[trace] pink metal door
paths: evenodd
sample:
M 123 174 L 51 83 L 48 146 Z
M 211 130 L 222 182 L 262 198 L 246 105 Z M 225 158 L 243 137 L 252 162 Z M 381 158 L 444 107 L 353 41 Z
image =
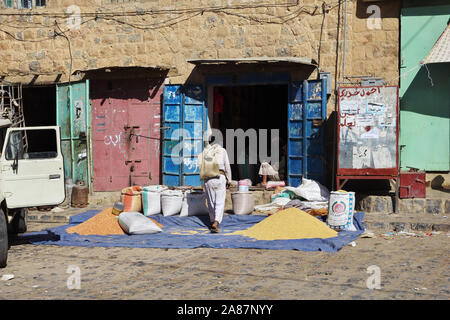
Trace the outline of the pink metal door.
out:
M 91 98 L 93 110 L 93 153 L 94 191 L 118 191 L 128 186 L 135 185 L 145 186 L 151 184 L 159 184 L 159 118 L 160 108 L 160 81 L 141 79 L 132 80 L 92 81 L 92 91 Z M 158 133 L 150 131 L 158 126 Z

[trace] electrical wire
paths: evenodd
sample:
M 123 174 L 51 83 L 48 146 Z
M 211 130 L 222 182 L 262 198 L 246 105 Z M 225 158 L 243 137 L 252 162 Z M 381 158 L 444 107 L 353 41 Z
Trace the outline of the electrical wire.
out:
M 70 64 L 69 73 L 69 77 L 68 79 L 70 85 L 71 81 L 71 77 L 73 65 L 73 59 L 71 47 L 71 43 L 69 38 L 65 33 L 60 27 L 58 23 L 55 20 L 55 25 L 61 33 L 62 34 L 56 34 L 62 36 L 67 40 L 68 44 L 69 53 L 70 57 Z
M 295 4 L 291 2 L 276 4 L 265 3 L 257 4 L 240 5 L 230 6 L 221 6 L 199 7 L 193 8 L 171 9 L 154 9 L 119 12 L 118 11 L 112 12 L 103 12 L 99 11 L 95 12 L 88 12 L 80 13 L 80 16 L 88 17 L 89 16 L 94 16 L 99 17 L 104 15 L 115 16 L 129 16 L 144 15 L 151 14 L 149 15 L 166 14 L 178 14 L 198 12 L 211 12 L 223 10 L 240 10 L 245 9 L 268 8 L 286 7 L 287 8 L 298 6 L 299 1 L 297 0 Z M 68 14 L 64 13 L 36 12 L 27 12 L 26 16 L 43 16 L 55 18 L 66 18 Z M 2 12 L 0 16 L 21 16 L 25 15 L 24 13 L 8 12 Z

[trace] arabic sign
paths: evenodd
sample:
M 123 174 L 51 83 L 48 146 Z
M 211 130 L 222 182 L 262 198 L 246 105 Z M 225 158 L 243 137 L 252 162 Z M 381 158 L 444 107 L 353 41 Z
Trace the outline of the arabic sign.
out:
M 376 86 L 373 87 L 347 87 L 338 89 L 339 108 L 338 119 L 338 124 L 339 142 L 338 149 L 339 169 L 363 169 L 367 168 L 374 169 L 397 168 L 397 127 L 398 87 Z

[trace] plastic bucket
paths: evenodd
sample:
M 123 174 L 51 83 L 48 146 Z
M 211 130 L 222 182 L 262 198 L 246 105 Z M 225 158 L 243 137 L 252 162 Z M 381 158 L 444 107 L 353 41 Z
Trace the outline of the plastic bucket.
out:
M 350 230 L 355 227 L 353 227 L 353 220 L 355 197 L 355 192 L 340 192 L 334 191 L 330 192 L 329 205 L 328 211 L 327 224 L 329 227 L 338 231 L 345 230 Z
M 139 186 L 131 186 L 133 187 L 129 187 L 122 189 L 121 194 L 121 201 L 124 205 L 124 212 L 142 212 L 142 205 L 141 194 L 142 188 Z
M 142 193 L 142 202 L 143 212 L 145 216 L 147 216 L 161 213 L 161 192 L 162 192 L 168 189 L 166 186 L 158 185 L 148 186 L 143 188 Z
M 237 192 L 232 192 L 231 195 L 233 212 L 238 215 L 244 215 L 252 213 L 254 209 L 254 197 L 252 192 L 243 191 L 239 191 Z
M 238 190 L 241 191 L 249 191 L 249 184 L 247 180 L 240 180 L 238 183 Z

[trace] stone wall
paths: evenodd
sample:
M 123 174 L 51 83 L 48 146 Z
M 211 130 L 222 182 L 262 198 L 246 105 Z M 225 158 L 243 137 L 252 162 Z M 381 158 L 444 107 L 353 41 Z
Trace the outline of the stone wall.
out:
M 170 68 L 168 75 L 172 83 L 185 83 L 194 67 L 185 60 L 254 57 L 308 57 L 320 62 L 320 69 L 332 72 L 334 92 L 336 81 L 343 81 L 344 43 L 345 38 L 345 76 L 370 75 L 391 80 L 390 84 L 397 84 L 399 51 L 399 19 L 400 1 L 381 1 L 369 3 L 353 0 L 347 2 L 347 19 L 344 19 L 345 1 L 330 0 L 322 7 L 323 0 L 281 0 L 264 2 L 253 0 L 176 0 L 47 0 L 47 7 L 23 10 L 2 8 L 0 18 L 0 76 L 12 81 L 37 84 L 68 81 L 71 71 L 118 66 L 141 66 Z M 366 9 L 372 4 L 379 6 L 381 16 L 379 25 L 370 17 L 374 14 Z M 80 29 L 71 29 L 76 23 L 76 7 L 80 8 Z M 330 99 L 329 112 L 334 110 L 334 99 Z M 75 4 L 70 14 L 65 12 Z M 317 77 L 315 71 L 310 77 Z

